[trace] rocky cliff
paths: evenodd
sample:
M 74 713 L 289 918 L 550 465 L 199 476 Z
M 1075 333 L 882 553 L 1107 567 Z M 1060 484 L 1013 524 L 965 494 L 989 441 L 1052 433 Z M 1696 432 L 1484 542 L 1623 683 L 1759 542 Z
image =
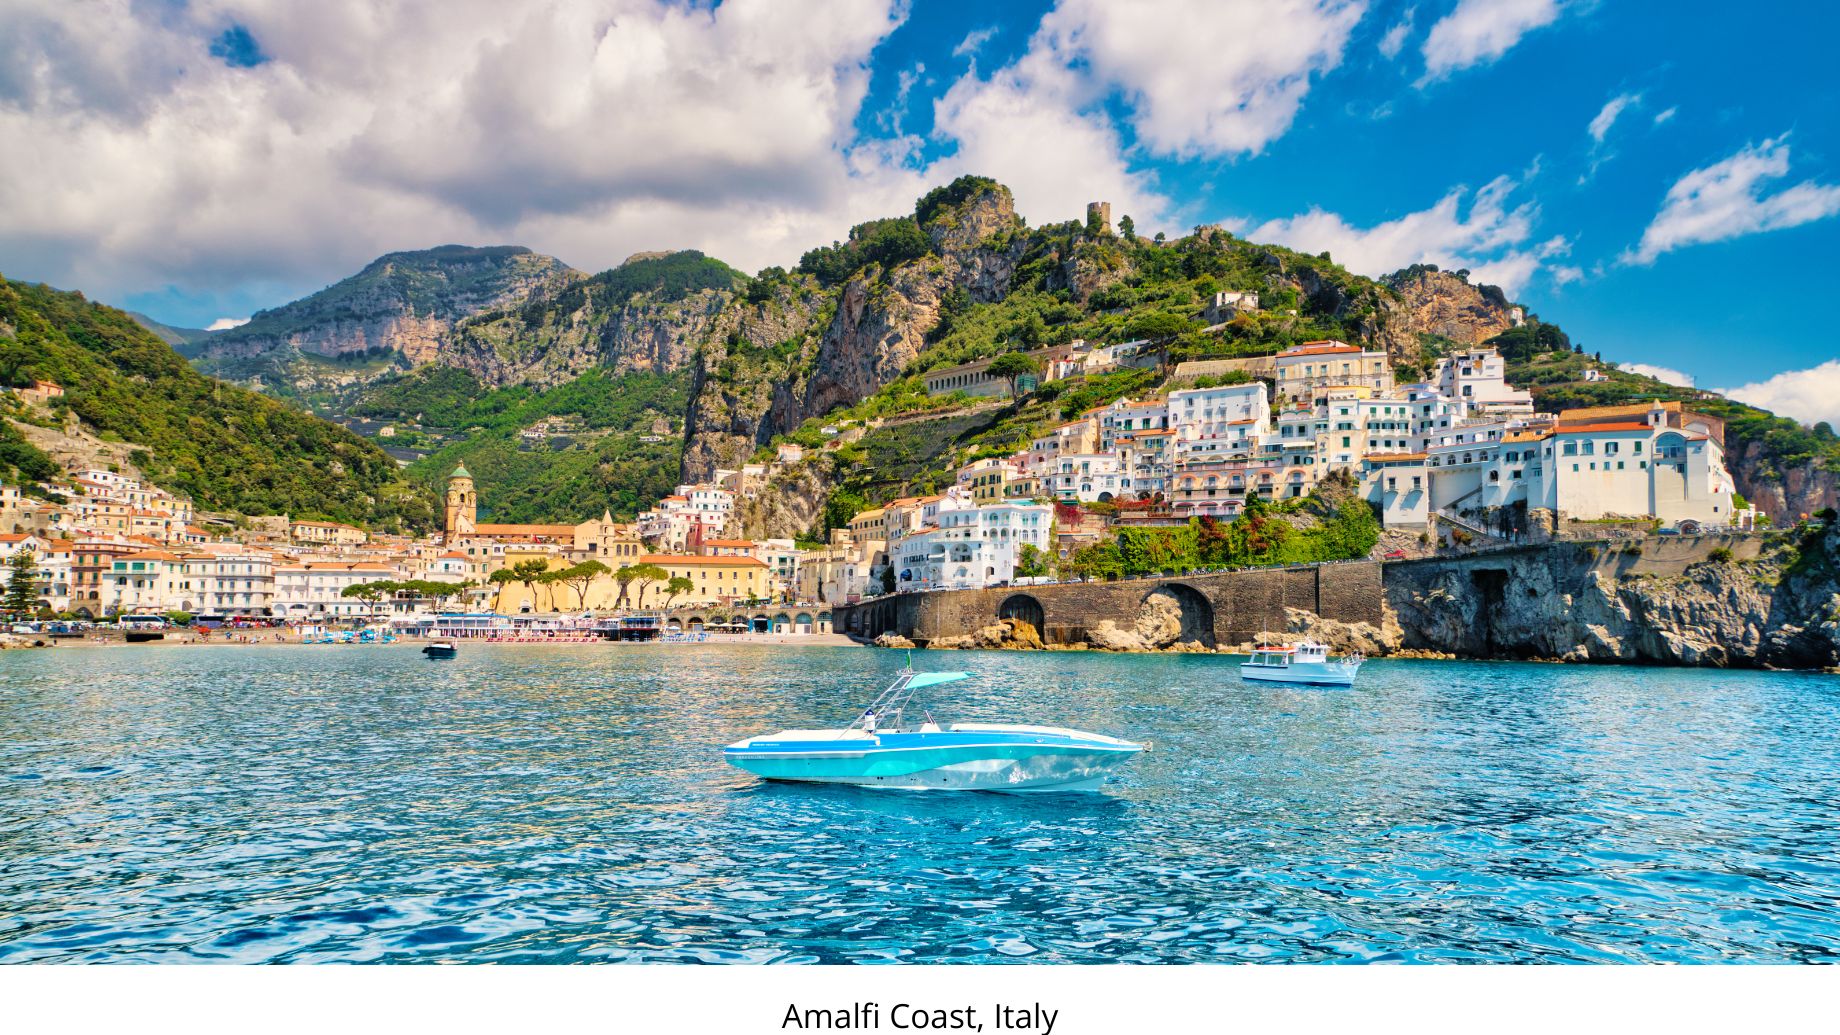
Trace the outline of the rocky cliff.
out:
M 1389 330 L 1411 336 L 1428 335 L 1448 339 L 1464 346 L 1478 345 L 1514 326 L 1514 308 L 1500 289 L 1489 285 L 1471 285 L 1466 278 L 1427 266 L 1413 266 L 1384 278 L 1384 283 L 1396 293 L 1396 303 L 1390 307 Z
M 257 314 L 241 327 L 213 335 L 193 345 L 193 357 L 232 376 L 258 358 L 282 362 L 301 355 L 330 358 L 389 352 L 399 354 L 412 364 L 434 361 L 442 357 L 446 336 L 458 320 L 478 313 L 522 303 L 530 298 L 558 291 L 582 276 L 556 259 L 513 246 L 480 248 L 451 245 L 422 251 L 391 253 L 372 262 L 360 272 L 308 297 Z
M 1767 439 L 1748 436 L 1737 430 L 1727 430 L 1727 463 L 1739 492 L 1780 525 L 1789 525 L 1805 515 L 1840 506 L 1840 472 L 1828 464 L 1804 461 L 1783 464 Z
M 1400 625 L 1402 648 L 1470 656 L 1716 666 L 1808 668 L 1840 664 L 1840 527 L 1807 536 L 1804 540 L 1741 538 L 1719 541 L 1645 542 L 1638 546 L 1562 544 L 1470 558 L 1389 565 L 1385 574 L 1386 602 Z

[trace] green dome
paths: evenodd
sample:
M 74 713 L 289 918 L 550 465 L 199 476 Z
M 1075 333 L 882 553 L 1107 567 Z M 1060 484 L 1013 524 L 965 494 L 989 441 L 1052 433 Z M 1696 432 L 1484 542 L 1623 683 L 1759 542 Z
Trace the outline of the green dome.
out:
M 449 476 L 450 480 L 458 478 L 466 478 L 470 479 L 472 477 L 464 466 L 464 463 L 460 463 Z

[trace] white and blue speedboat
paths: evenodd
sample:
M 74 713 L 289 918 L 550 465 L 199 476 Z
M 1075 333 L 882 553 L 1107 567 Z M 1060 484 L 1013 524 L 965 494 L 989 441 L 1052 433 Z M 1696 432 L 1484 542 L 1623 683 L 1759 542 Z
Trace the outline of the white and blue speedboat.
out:
M 1318 643 L 1308 641 L 1292 646 L 1256 647 L 1240 669 L 1243 679 L 1312 685 L 1351 686 L 1365 658 L 1357 653 L 1335 658 L 1330 658 L 1328 646 Z
M 921 722 L 907 723 L 903 712 L 915 690 L 969 678 L 966 672 L 904 672 L 846 729 L 792 730 L 741 740 L 724 748 L 727 762 L 766 779 L 919 790 L 1064 791 L 1097 789 L 1111 769 L 1145 749 L 1143 745 L 1115 738 L 1058 727 L 976 723 L 938 724 L 924 708 Z

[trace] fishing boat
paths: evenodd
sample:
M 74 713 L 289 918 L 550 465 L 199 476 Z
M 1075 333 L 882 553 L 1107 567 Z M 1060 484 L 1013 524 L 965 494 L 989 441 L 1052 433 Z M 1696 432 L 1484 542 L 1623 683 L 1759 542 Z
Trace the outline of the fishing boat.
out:
M 457 657 L 457 646 L 452 641 L 433 641 L 422 648 L 422 654 L 432 659 L 447 659 Z
M 969 678 L 966 672 L 915 672 L 909 667 L 854 722 L 844 729 L 792 730 L 742 740 L 723 749 L 727 762 L 769 780 L 813 782 L 914 790 L 1061 791 L 1097 789 L 1111 769 L 1145 749 L 1143 745 L 1116 738 L 1059 727 L 985 723 L 939 723 L 922 707 L 920 722 L 908 722 L 904 713 L 915 691 Z
M 1316 685 L 1351 686 L 1365 658 L 1357 653 L 1331 659 L 1327 646 L 1312 640 L 1295 645 L 1254 648 L 1249 660 L 1240 666 L 1242 678 L 1253 680 Z

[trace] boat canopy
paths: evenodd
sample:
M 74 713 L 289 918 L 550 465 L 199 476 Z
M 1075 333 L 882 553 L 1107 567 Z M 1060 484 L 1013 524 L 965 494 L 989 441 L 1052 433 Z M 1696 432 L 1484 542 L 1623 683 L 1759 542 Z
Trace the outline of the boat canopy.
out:
M 955 671 L 957 672 L 923 672 L 913 674 L 906 684 L 906 689 L 913 690 L 969 678 L 969 672 Z

